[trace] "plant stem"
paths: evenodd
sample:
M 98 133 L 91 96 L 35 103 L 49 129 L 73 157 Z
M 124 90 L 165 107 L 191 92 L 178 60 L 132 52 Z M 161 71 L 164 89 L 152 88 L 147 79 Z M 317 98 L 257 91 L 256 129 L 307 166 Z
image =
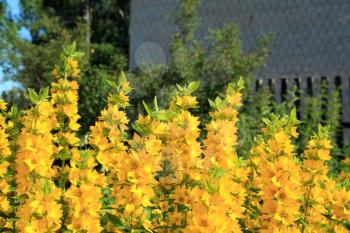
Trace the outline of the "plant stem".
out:
M 312 185 L 314 178 L 314 174 L 311 179 L 311 180 L 307 194 L 305 202 L 304 216 L 304 220 L 306 223 L 308 208 L 309 210 L 309 204 L 310 204 L 309 200 L 311 195 Z M 304 233 L 306 227 L 305 226 L 304 224 L 302 227 L 302 231 L 300 232 Z

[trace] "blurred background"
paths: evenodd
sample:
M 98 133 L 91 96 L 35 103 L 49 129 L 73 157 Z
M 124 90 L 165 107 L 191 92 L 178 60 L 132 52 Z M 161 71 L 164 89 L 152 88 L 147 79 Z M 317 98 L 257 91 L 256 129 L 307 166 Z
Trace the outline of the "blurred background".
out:
M 84 55 L 81 61 L 83 73 L 80 79 L 80 114 L 85 116 L 82 120 L 82 134 L 86 133 L 106 103 L 105 99 L 110 88 L 106 80 L 115 81 L 119 72 L 125 71 L 134 88 L 130 98 L 134 107 L 127 111 L 132 120 L 143 110 L 141 99 L 151 103 L 156 95 L 161 106 L 165 106 L 169 97 L 175 90 L 175 83 L 183 84 L 192 81 L 201 81 L 201 86 L 197 94 L 201 108 L 194 112 L 201 117 L 204 124 L 208 119 L 209 104 L 207 100 L 215 98 L 229 82 L 234 81 L 243 76 L 246 83 L 244 98 L 245 104 L 240 113 L 240 144 L 242 152 L 250 148 L 254 136 L 263 124 L 260 119 L 272 113 L 286 114 L 296 107 L 299 118 L 304 121 L 300 126 L 299 150 L 304 149 L 307 139 L 320 123 L 330 125 L 334 149 L 333 154 L 342 158 L 349 152 L 350 130 L 350 42 L 350 2 L 346 0 L 296 0 L 290 1 L 262 0 L 76 0 L 0 0 L 0 91 L 9 104 L 25 108 L 29 103 L 24 97 L 26 88 L 39 89 L 50 85 L 53 78 L 51 72 L 63 46 L 75 41 Z

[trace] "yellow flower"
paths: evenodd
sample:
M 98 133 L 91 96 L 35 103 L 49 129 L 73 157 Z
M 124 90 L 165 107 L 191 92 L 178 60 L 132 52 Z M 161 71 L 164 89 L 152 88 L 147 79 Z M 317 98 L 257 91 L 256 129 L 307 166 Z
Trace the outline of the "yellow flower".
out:
M 239 92 L 236 93 L 231 95 L 227 95 L 227 99 L 230 104 L 233 105 L 239 105 L 241 104 L 241 100 L 242 94 Z
M 185 109 L 196 108 L 198 104 L 198 102 L 194 96 L 193 96 L 186 95 L 181 97 L 179 96 L 176 97 L 176 104 L 180 107 Z
M 347 233 L 348 231 L 349 230 L 345 229 L 346 228 L 342 225 L 337 225 L 335 228 L 335 233 Z
M 6 111 L 7 107 L 7 103 L 3 100 L 0 100 L 0 110 L 5 111 Z
M 287 226 L 293 224 L 296 219 L 292 214 L 292 213 L 288 211 L 288 209 L 282 206 L 280 206 L 277 210 L 276 215 L 275 213 L 274 218 L 278 221 L 280 221 L 283 225 Z
M 77 77 L 79 76 L 80 72 L 78 64 L 78 61 L 73 58 L 69 58 L 67 62 L 69 66 L 69 67 L 71 70 L 72 77 L 76 78 Z

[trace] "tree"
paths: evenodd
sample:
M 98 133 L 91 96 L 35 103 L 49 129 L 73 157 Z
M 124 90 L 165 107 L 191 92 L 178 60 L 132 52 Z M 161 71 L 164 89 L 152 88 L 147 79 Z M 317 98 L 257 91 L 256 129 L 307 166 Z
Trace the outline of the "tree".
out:
M 21 8 L 21 18 L 16 22 L 8 16 L 5 17 L 6 22 L 12 22 L 15 30 L 8 28 L 0 31 L 0 37 L 5 38 L 7 45 L 2 48 L 6 57 L 1 64 L 4 69 L 7 78 L 20 82 L 24 88 L 31 88 L 38 90 L 49 85 L 53 78 L 51 72 L 57 60 L 55 54 L 59 53 L 64 45 L 69 44 L 73 41 L 77 41 L 79 49 L 85 53 L 85 57 L 81 60 L 83 73 L 80 81 L 80 114 L 87 116 L 81 123 L 83 128 L 82 132 L 86 132 L 89 126 L 96 118 L 101 109 L 105 106 L 104 100 L 109 90 L 106 80 L 114 80 L 119 72 L 127 68 L 128 36 L 128 15 L 129 1 L 105 0 L 61 0 L 57 1 L 43 0 L 22 0 L 20 4 Z M 29 101 L 19 101 L 19 97 L 23 95 L 20 90 L 4 93 L 5 98 L 10 101 L 10 105 L 15 104 L 27 105 Z M 20 37 L 16 33 L 21 26 L 30 30 L 31 40 L 26 40 Z

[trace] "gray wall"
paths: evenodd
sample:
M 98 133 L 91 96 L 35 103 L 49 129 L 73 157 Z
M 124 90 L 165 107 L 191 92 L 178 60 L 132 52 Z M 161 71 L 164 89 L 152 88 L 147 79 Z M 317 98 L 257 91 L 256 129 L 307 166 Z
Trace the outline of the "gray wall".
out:
M 320 76 L 349 75 L 350 67 L 350 0 L 202 0 L 199 10 L 202 20 L 197 35 L 199 39 L 204 39 L 208 29 L 221 27 L 230 22 L 234 22 L 240 27 L 243 46 L 248 51 L 260 34 L 267 32 L 274 32 L 276 37 L 266 65 L 258 75 L 261 77 L 302 76 Z M 145 61 L 152 61 L 156 63 L 169 63 L 168 51 L 171 35 L 176 29 L 173 23 L 173 17 L 177 4 L 177 0 L 131 0 L 130 48 L 130 67 L 134 68 Z

